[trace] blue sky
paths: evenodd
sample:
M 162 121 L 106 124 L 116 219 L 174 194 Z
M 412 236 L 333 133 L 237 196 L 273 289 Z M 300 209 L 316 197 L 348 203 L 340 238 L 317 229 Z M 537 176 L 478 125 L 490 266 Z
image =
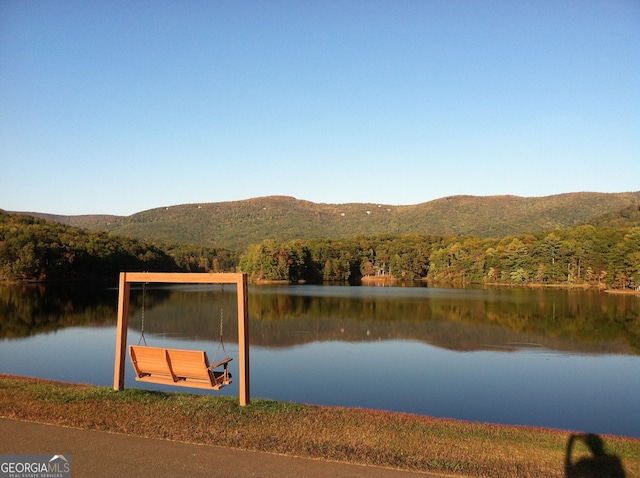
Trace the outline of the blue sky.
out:
M 168 205 L 238 200 L 269 195 L 285 195 L 322 203 L 368 202 L 398 205 L 415 204 L 457 194 L 539 196 L 578 191 L 624 192 L 640 190 L 640 3 L 636 1 L 489 0 L 291 1 L 22 1 L 0 1 L 0 205 L 1 209 L 69 214 L 127 214 Z

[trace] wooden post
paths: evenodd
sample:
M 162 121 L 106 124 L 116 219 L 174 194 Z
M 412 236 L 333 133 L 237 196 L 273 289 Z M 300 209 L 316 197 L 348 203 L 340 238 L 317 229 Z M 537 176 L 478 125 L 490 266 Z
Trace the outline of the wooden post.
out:
M 119 286 L 118 313 L 114 374 L 114 390 L 123 390 L 127 347 L 127 338 L 130 292 L 130 282 L 159 283 L 186 283 L 235 284 L 237 289 L 239 362 L 239 401 L 241 406 L 249 405 L 250 395 L 249 338 L 248 290 L 247 274 L 237 273 L 167 273 L 121 272 Z
M 246 274 L 242 274 L 237 283 L 238 319 L 238 334 L 239 356 L 239 398 L 240 406 L 244 406 L 248 404 L 250 400 L 250 385 L 249 346 L 248 307 L 247 282 L 247 278 Z
M 129 307 L 130 297 L 130 284 L 127 280 L 127 273 L 120 273 L 119 286 L 118 311 L 117 330 L 115 356 L 114 385 L 114 390 L 124 390 L 124 378 L 126 355 Z

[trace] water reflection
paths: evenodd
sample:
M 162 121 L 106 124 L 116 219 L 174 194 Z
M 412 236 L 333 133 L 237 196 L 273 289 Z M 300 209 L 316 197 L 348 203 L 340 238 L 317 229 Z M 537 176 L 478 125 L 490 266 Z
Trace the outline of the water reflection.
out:
M 511 289 L 463 289 L 299 286 L 249 287 L 252 396 L 308 403 L 385 409 L 469 420 L 541 426 L 640 436 L 640 417 L 632 397 L 640 396 L 639 298 L 582 291 Z M 113 375 L 117 289 L 27 286 L 0 288 L 0 372 L 111 386 Z M 207 350 L 211 356 L 217 347 L 221 326 L 229 354 L 237 357 L 236 295 L 232 286 L 155 286 L 148 289 L 145 299 L 145 335 L 150 345 Z M 131 296 L 129 343 L 137 343 L 141 331 L 142 288 L 133 288 Z M 126 387 L 138 387 L 129 368 L 125 374 Z M 237 383 L 222 390 L 225 395 L 238 395 Z
M 51 332 L 68 327 L 91 325 L 104 325 L 115 324 L 117 317 L 115 313 L 117 306 L 117 290 L 100 287 L 92 287 L 84 284 L 58 285 L 31 284 L 18 286 L 0 286 L 0 338 L 19 338 L 41 333 Z
M 605 354 L 640 354 L 640 298 L 633 296 L 612 296 L 595 292 L 516 289 L 458 289 L 298 286 L 250 287 L 249 298 L 251 344 L 269 347 L 286 347 L 319 341 L 347 341 L 416 340 L 457 351 L 488 350 L 550 349 L 566 352 Z M 73 326 L 115 324 L 118 290 L 95 287 L 34 285 L 16 287 L 0 286 L 0 338 L 17 338 Z M 218 286 L 172 286 L 149 289 L 145 297 L 146 329 L 151 334 L 176 336 L 191 340 L 218 338 L 220 318 L 226 315 L 225 332 L 233 340 L 237 340 L 235 291 L 228 285 L 226 293 Z M 132 290 L 130 320 L 133 328 L 140 328 L 142 293 L 141 288 Z
M 605 354 L 638 354 L 640 350 L 640 328 L 633 329 L 634 318 L 640 316 L 640 301 L 633 297 L 612 297 L 602 294 L 581 292 L 526 290 L 471 290 L 407 288 L 296 286 L 251 288 L 249 294 L 251 344 L 269 347 L 287 347 L 320 341 L 345 341 L 416 340 L 457 351 L 486 350 L 511 350 L 543 348 L 567 352 Z M 227 293 L 223 301 L 223 293 L 216 289 L 195 292 L 187 288 L 151 290 L 147 295 L 147 315 L 146 330 L 163 335 L 178 333 L 196 339 L 216 337 L 221 303 L 227 317 L 236 317 L 235 294 Z M 132 308 L 131 325 L 137 327 L 141 295 L 132 293 L 132 299 L 137 305 Z M 233 319 L 225 322 L 225 334 L 237 340 L 237 325 Z

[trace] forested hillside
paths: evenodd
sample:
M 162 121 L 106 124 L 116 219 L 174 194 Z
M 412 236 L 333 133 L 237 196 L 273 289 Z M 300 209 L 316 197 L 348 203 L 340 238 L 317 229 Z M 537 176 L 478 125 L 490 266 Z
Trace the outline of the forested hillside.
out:
M 640 226 L 640 204 L 633 204 L 620 210 L 610 212 L 589 221 L 593 226 L 600 227 L 616 228 L 625 227 Z
M 95 229 L 103 224 L 110 232 L 70 226 L 25 215 L 0 213 L 0 280 L 32 280 L 95 277 L 115 278 L 121 270 L 244 271 L 254 280 L 283 280 L 292 282 L 353 281 L 374 277 L 427 280 L 434 283 L 469 284 L 581 284 L 620 289 L 637 289 L 640 285 L 640 193 L 608 194 L 578 193 L 538 198 L 457 196 L 415 206 L 391 206 L 368 204 L 326 205 L 282 197 L 268 197 L 235 202 L 176 206 L 146 211 L 126 218 L 107 216 L 64 217 L 65 222 L 82 222 Z M 233 246 L 225 249 L 216 245 L 221 243 Z
M 572 193 L 543 197 L 526 198 L 514 196 L 455 196 L 410 206 L 399 206 L 363 203 L 349 204 L 319 204 L 287 197 L 277 196 L 258 198 L 240 201 L 170 206 L 144 211 L 127 217 L 107 216 L 56 216 L 32 213 L 70 225 L 148 240 L 222 247 L 235 250 L 243 250 L 250 245 L 259 243 L 266 239 L 282 242 L 298 239 L 328 238 L 333 239 L 349 238 L 359 235 L 398 234 L 448 234 L 489 238 L 500 238 L 511 235 L 569 228 L 597 220 L 603 225 L 619 227 L 632 225 L 633 218 L 620 217 L 620 210 L 636 211 L 640 203 L 640 192 L 610 194 L 600 193 Z
M 640 285 L 640 227 L 597 228 L 590 225 L 533 234 L 518 234 L 497 239 L 468 236 L 415 234 L 360 236 L 343 239 L 316 239 L 281 242 L 268 239 L 245 248 L 239 258 L 237 252 L 217 248 L 149 243 L 104 232 L 95 232 L 29 216 L 0 212 L 0 280 L 45 280 L 99 278 L 114 280 L 122 270 L 171 271 L 240 271 L 248 273 L 252 280 L 280 280 L 292 282 L 359 281 L 366 277 L 427 280 L 432 283 L 467 284 L 539 284 L 590 285 L 620 289 L 637 289 Z
M 116 236 L 106 232 L 95 232 L 25 215 L 0 212 L 0 280 L 69 280 L 90 278 L 116 280 L 120 271 L 133 270 L 156 271 L 221 271 L 234 269 L 238 258 L 234 253 L 222 249 L 146 243 L 140 240 Z

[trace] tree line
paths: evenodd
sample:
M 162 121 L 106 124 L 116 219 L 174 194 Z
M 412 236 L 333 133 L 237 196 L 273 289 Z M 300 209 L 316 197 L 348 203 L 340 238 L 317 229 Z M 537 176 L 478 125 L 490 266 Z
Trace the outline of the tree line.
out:
M 357 282 L 365 278 L 376 277 L 412 280 L 426 280 L 433 283 L 464 284 L 587 284 L 619 289 L 637 289 L 640 285 L 640 227 L 622 228 L 603 228 L 585 225 L 570 229 L 489 239 L 468 236 L 408 234 L 394 235 L 360 236 L 348 239 L 318 239 L 281 242 L 267 239 L 240 252 L 220 248 L 151 242 L 114 235 L 103 231 L 94 232 L 20 214 L 8 214 L 0 211 L 0 280 L 47 280 L 101 278 L 117 278 L 118 272 L 126 270 L 202 272 L 243 271 L 254 281 L 287 281 L 292 283 Z
M 240 258 L 239 268 L 250 275 L 253 280 L 287 280 L 291 282 L 358 281 L 368 277 L 386 277 L 396 279 L 427 280 L 434 283 L 465 284 L 584 284 L 599 285 L 617 289 L 637 289 L 640 285 L 640 227 L 621 229 L 604 229 L 587 225 L 570 229 L 534 234 L 523 234 L 496 239 L 447 235 L 391 235 L 334 240 L 293 241 L 281 243 L 269 240 L 249 247 Z
M 25 281 L 103 279 L 117 279 L 119 272 L 130 270 L 155 271 L 223 271 L 235 268 L 238 258 L 236 253 L 222 249 L 147 242 L 126 237 L 115 236 L 103 231 L 92 231 L 20 214 L 10 214 L 0 211 L 0 280 L 9 281 L 21 280 Z

